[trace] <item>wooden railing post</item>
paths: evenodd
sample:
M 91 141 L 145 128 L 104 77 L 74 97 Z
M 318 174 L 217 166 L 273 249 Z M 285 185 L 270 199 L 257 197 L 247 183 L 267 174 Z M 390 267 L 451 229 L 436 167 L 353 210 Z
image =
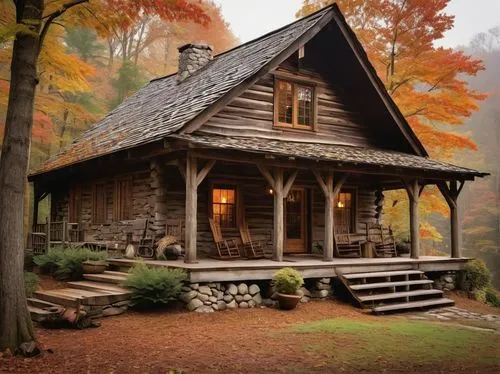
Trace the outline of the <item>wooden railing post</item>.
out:
M 49 217 L 46 217 L 46 228 L 47 232 L 46 234 L 46 238 L 47 244 L 46 242 L 47 252 L 50 250 L 51 230 L 50 221 Z
M 441 182 L 437 184 L 438 187 L 446 201 L 450 209 L 451 249 L 451 258 L 461 258 L 460 241 L 460 225 L 458 215 L 458 205 L 457 203 L 458 197 L 464 185 L 464 181 L 450 181 L 449 185 L 445 182 Z

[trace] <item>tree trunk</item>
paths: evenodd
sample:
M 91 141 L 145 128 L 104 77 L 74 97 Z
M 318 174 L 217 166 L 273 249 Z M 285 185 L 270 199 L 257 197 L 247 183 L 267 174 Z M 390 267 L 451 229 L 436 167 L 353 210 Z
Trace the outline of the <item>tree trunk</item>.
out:
M 23 342 L 34 341 L 34 332 L 27 308 L 24 287 L 23 265 L 24 260 L 23 231 L 24 191 L 29 158 L 29 153 L 33 120 L 33 108 L 37 76 L 36 65 L 39 49 L 39 34 L 44 4 L 43 0 L 26 0 L 17 4 L 17 22 L 28 25 L 33 33 L 17 33 L 13 47 L 11 69 L 11 80 L 2 153 L 0 161 L 0 300 L 0 351 L 9 348 L 15 351 Z

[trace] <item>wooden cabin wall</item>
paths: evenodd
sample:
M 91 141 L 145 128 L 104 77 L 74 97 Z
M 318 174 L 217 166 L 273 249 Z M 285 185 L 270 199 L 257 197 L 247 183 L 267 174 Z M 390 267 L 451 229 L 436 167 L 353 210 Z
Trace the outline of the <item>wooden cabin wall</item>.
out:
M 157 165 L 149 170 L 130 173 L 132 177 L 132 210 L 133 220 L 123 221 L 113 221 L 113 189 L 114 177 L 107 178 L 107 213 L 108 223 L 98 225 L 92 223 L 92 185 L 96 180 L 82 185 L 82 202 L 81 223 L 85 230 L 85 241 L 107 241 L 118 244 L 118 248 L 123 249 L 126 244 L 126 233 L 132 231 L 132 221 L 136 219 L 147 218 L 154 222 L 157 229 L 157 237 L 164 235 L 165 219 L 185 220 L 185 183 L 177 167 Z M 242 217 L 247 223 L 253 239 L 272 242 L 273 224 L 273 196 L 267 193 L 269 186 L 256 168 L 250 165 L 231 165 L 217 164 L 198 188 L 198 226 L 197 247 L 198 257 L 205 257 L 214 253 L 215 247 L 208 220 L 210 184 L 216 182 L 232 182 L 238 185 L 243 208 Z M 312 252 L 319 252 L 317 244 L 322 245 L 324 236 L 324 197 L 312 174 L 308 171 L 300 171 L 294 185 L 305 187 L 310 197 L 311 206 L 310 221 L 309 241 Z M 375 190 L 347 185 L 346 188 L 354 188 L 356 192 L 356 228 L 362 239 L 364 235 L 365 222 L 375 222 Z M 69 188 L 60 192 L 52 194 L 52 220 L 68 219 Z M 240 238 L 239 230 L 235 229 L 223 229 L 224 238 Z M 133 240 L 137 242 L 140 238 L 139 233 L 135 232 Z
M 132 177 L 132 190 L 131 194 L 132 216 L 132 220 L 113 221 L 113 198 L 114 180 L 115 176 L 106 179 L 100 178 L 100 179 L 78 184 L 81 188 L 81 214 L 79 218 L 80 227 L 84 229 L 84 241 L 107 241 L 118 244 L 118 248 L 122 249 L 126 246 L 127 232 L 133 232 L 133 241 L 138 241 L 142 233 L 134 229 L 133 220 L 138 219 L 154 219 L 155 213 L 154 209 L 155 197 L 155 190 L 152 186 L 151 181 L 151 176 L 149 170 L 123 174 L 119 174 L 121 177 L 126 175 Z M 104 182 L 106 185 L 106 210 L 107 222 L 103 224 L 94 224 L 92 221 L 92 187 L 95 182 Z M 51 194 L 51 213 L 52 221 L 59 221 L 64 220 L 68 221 L 69 217 L 69 198 L 71 185 L 59 191 Z
M 290 129 L 274 127 L 274 101 L 273 97 L 274 87 L 274 78 L 273 74 L 268 74 L 240 96 L 234 99 L 222 110 L 206 122 L 196 133 L 201 134 L 211 134 L 233 136 L 243 136 L 284 140 L 370 147 L 378 145 L 382 142 L 374 131 L 373 126 L 369 126 L 363 119 L 360 113 L 354 111 L 344 98 L 341 89 L 333 87 L 327 80 L 316 72 L 313 78 L 303 78 L 313 80 L 316 86 L 317 102 L 317 131 Z

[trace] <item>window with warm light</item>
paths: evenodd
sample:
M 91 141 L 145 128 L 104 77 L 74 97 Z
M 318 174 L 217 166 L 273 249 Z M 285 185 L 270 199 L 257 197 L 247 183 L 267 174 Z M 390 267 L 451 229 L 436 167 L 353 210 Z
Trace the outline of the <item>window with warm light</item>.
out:
M 234 186 L 222 185 L 214 185 L 212 189 L 212 219 L 219 224 L 221 228 L 227 228 L 236 227 L 237 223 L 237 191 Z
M 350 232 L 355 232 L 355 212 L 353 198 L 354 195 L 353 192 L 345 192 L 343 191 L 338 194 L 335 200 L 334 207 L 334 219 L 335 225 L 344 226 L 348 227 Z
M 312 130 L 313 126 L 313 105 L 314 91 L 313 87 L 277 79 L 275 89 L 275 125 L 278 126 Z

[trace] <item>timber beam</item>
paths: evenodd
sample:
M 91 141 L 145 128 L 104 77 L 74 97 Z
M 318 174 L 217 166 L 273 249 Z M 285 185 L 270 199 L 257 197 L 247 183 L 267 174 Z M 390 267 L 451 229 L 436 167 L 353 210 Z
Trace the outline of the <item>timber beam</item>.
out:
M 284 169 L 278 167 L 271 171 L 265 166 L 261 164 L 257 164 L 257 167 L 261 173 L 271 186 L 273 190 L 274 204 L 273 238 L 273 260 L 281 262 L 283 261 L 284 244 L 284 200 L 288 195 L 293 184 L 298 174 L 298 170 L 295 170 L 290 174 L 285 183 Z
M 324 177 L 319 170 L 313 168 L 313 172 L 320 187 L 323 192 L 325 199 L 325 228 L 323 248 L 323 261 L 333 261 L 334 253 L 334 203 L 335 199 L 348 176 L 348 174 L 340 174 L 339 178 L 334 181 L 334 175 L 333 170 L 328 170 Z
M 188 153 L 186 160 L 185 169 L 186 193 L 186 197 L 185 232 L 185 258 L 184 262 L 189 263 L 197 263 L 197 255 L 196 251 L 197 245 L 197 190 L 199 186 L 208 174 L 216 162 L 213 160 L 208 161 L 200 171 L 198 171 L 197 158 Z
M 419 199 L 423 189 L 419 184 L 419 180 L 416 179 L 412 180 L 405 180 L 405 187 L 408 195 L 409 201 L 410 227 L 411 253 L 411 258 L 418 259 L 419 257 L 420 240 L 419 233 L 419 220 L 418 207 Z

